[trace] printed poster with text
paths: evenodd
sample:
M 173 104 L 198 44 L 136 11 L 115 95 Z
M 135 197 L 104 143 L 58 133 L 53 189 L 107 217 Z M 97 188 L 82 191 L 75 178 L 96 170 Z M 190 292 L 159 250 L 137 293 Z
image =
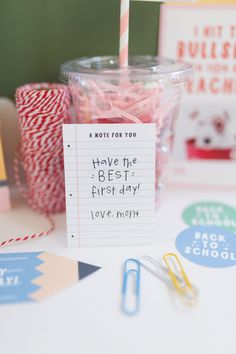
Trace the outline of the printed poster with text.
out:
M 228 5 L 217 5 L 213 6 L 198 5 L 182 6 L 162 5 L 159 45 L 159 55 L 170 58 L 188 62 L 193 64 L 194 73 L 193 80 L 184 91 L 179 110 L 176 126 L 176 133 L 174 151 L 173 173 L 171 177 L 177 184 L 182 181 L 183 184 L 190 184 L 223 185 L 235 187 L 235 178 L 232 178 L 236 155 L 236 20 L 236 6 Z M 216 181 L 215 176 L 223 162 L 225 173 L 221 173 L 221 178 Z M 204 168 L 205 174 L 198 172 Z

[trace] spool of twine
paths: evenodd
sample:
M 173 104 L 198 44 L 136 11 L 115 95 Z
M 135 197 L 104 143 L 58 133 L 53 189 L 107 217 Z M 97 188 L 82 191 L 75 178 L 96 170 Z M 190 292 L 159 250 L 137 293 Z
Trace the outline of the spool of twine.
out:
M 1 246 L 11 243 L 23 241 L 44 236 L 51 232 L 54 228 L 54 224 L 51 215 L 65 210 L 64 166 L 63 159 L 62 124 L 69 123 L 69 116 L 70 96 L 67 86 L 62 84 L 40 83 L 23 85 L 16 90 L 16 102 L 21 138 L 14 162 L 14 167 L 16 183 L 21 193 L 31 207 L 36 211 L 47 216 L 50 222 L 50 229 L 36 234 L 14 238 L 1 242 Z M 21 183 L 19 170 L 21 166 L 26 182 L 26 187 Z

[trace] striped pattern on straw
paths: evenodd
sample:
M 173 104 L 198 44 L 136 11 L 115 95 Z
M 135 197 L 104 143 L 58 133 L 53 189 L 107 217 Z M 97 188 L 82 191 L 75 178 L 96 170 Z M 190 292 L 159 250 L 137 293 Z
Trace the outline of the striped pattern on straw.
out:
M 130 0 L 121 0 L 120 13 L 120 42 L 119 55 L 120 67 L 124 67 L 128 66 L 128 53 L 129 33 L 129 14 Z

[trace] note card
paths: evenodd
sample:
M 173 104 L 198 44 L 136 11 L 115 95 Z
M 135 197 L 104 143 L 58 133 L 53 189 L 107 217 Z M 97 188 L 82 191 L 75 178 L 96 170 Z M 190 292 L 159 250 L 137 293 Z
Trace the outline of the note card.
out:
M 152 243 L 155 232 L 155 162 L 156 140 L 156 124 L 65 124 L 63 128 L 65 175 L 68 245 L 75 246 L 131 245 Z

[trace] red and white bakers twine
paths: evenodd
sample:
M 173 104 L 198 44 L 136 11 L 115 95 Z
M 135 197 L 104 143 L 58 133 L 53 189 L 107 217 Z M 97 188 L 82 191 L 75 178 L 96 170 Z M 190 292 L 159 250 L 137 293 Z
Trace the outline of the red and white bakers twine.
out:
M 50 216 L 51 214 L 64 211 L 65 207 L 64 173 L 63 156 L 62 127 L 62 123 L 69 123 L 69 116 L 70 96 L 67 86 L 62 84 L 40 83 L 23 85 L 16 90 L 16 104 L 18 115 L 21 137 L 20 145 L 14 161 L 14 167 L 16 183 L 22 194 L 32 208 L 36 211 L 47 216 L 51 226 L 48 230 L 30 235 L 14 238 L 1 242 L 0 246 L 4 246 L 11 243 L 29 240 L 45 236 L 51 232 L 54 228 L 54 223 Z M 26 181 L 26 189 L 23 188 L 19 176 L 19 166 L 22 166 Z
M 129 33 L 129 16 L 130 0 L 121 0 L 120 7 L 120 30 L 119 51 L 119 61 L 120 67 L 127 67 L 128 65 L 128 53 Z

